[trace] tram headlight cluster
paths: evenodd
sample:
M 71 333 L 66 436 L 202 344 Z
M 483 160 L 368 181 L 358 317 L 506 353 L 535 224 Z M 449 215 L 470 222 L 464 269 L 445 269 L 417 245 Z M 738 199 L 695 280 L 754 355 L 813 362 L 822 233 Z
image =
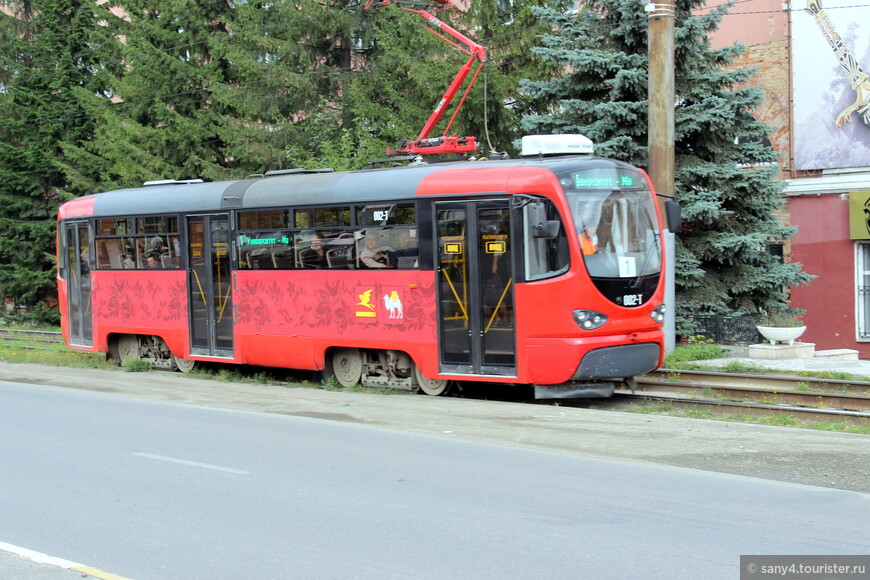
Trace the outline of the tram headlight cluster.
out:
M 603 313 L 591 310 L 578 309 L 573 311 L 573 317 L 580 328 L 586 330 L 593 330 L 601 327 L 607 322 L 608 317 Z
M 664 324 L 665 320 L 665 313 L 667 309 L 665 304 L 661 304 L 653 310 L 650 314 L 651 318 L 656 322 L 660 324 Z

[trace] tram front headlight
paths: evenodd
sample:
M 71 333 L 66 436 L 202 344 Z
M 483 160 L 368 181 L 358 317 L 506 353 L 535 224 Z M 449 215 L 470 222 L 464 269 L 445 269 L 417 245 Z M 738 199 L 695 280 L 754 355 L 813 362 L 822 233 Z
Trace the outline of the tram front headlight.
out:
M 665 304 L 661 304 L 653 310 L 650 314 L 651 318 L 656 322 L 660 324 L 664 324 L 665 320 L 665 315 L 667 308 Z
M 601 327 L 607 322 L 608 318 L 605 314 L 591 310 L 578 309 L 573 311 L 573 317 L 580 328 L 584 330 L 593 330 Z

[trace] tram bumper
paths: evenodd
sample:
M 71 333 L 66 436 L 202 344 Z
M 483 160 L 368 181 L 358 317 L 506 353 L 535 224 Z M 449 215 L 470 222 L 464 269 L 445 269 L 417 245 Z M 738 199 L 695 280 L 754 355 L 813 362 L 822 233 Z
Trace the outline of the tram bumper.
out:
M 585 354 L 573 375 L 568 382 L 550 385 L 535 385 L 535 399 L 586 398 L 605 398 L 613 395 L 616 383 L 655 370 L 658 366 L 661 351 L 661 347 L 657 342 L 606 346 L 592 349 Z
M 587 383 L 569 383 L 557 385 L 535 385 L 535 399 L 564 399 L 587 398 L 607 398 L 613 395 L 615 388 L 615 383 L 611 382 L 591 382 Z
M 621 379 L 646 373 L 656 369 L 658 365 L 662 347 L 657 343 L 636 343 L 610 346 L 593 349 L 585 354 L 571 380 L 576 381 L 610 379 Z

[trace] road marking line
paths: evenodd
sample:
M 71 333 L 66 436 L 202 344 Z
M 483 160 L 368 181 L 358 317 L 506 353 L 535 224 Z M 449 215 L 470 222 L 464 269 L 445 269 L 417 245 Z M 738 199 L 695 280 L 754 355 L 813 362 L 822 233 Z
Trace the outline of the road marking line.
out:
M 252 473 L 249 471 L 241 470 L 232 468 L 196 462 L 170 457 L 145 453 L 134 453 L 135 456 L 173 463 L 191 466 L 240 475 L 246 475 Z
M 49 564 L 58 567 L 68 569 L 83 566 L 83 564 L 76 563 L 65 559 L 49 556 L 43 553 L 2 542 L 0 542 L 0 550 L 6 551 L 33 561 L 37 563 Z
M 72 570 L 93 576 L 101 580 L 131 580 L 127 578 L 100 570 L 96 568 L 85 566 L 73 567 Z
M 99 569 L 56 557 L 49 556 L 43 553 L 6 543 L 0 541 L 0 550 L 8 552 L 40 564 L 45 564 L 86 574 L 101 580 L 131 580 L 127 578 L 106 572 Z

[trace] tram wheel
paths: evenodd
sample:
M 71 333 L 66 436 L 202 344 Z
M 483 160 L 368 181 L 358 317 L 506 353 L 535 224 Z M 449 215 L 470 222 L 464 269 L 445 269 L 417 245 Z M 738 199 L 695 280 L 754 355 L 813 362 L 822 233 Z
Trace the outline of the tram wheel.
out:
M 362 371 L 362 359 L 358 348 L 338 348 L 333 351 L 332 358 L 332 371 L 337 381 L 344 387 L 350 387 L 358 384 L 360 380 Z
M 121 335 L 118 339 L 118 354 L 121 364 L 128 360 L 138 360 L 141 356 L 138 337 L 134 335 Z
M 187 374 L 191 372 L 196 366 L 196 361 L 184 359 L 178 357 L 172 354 L 172 360 L 174 369 L 182 373 Z
M 439 396 L 448 393 L 450 389 L 450 381 L 446 379 L 433 379 L 425 378 L 421 373 L 418 366 L 415 363 L 414 368 L 414 373 L 417 384 L 422 392 L 431 396 Z

